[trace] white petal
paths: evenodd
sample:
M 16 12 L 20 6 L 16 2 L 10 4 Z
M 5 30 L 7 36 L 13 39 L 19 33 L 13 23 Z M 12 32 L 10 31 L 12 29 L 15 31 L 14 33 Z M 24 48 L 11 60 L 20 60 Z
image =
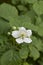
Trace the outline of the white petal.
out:
M 19 30 L 27 30 L 23 27 L 20 27 Z
M 31 30 L 27 30 L 27 35 L 29 38 L 32 34 L 32 31 Z
M 19 34 L 21 35 L 22 34 L 26 34 L 27 36 L 27 31 L 24 27 L 20 27 L 19 30 Z
M 23 42 L 24 41 L 26 43 L 31 43 L 33 41 L 29 38 L 24 38 Z
M 23 43 L 23 39 L 19 38 L 15 40 L 17 41 L 16 42 L 19 44 Z
M 18 38 L 19 36 L 19 31 L 12 31 L 12 35 L 14 38 Z

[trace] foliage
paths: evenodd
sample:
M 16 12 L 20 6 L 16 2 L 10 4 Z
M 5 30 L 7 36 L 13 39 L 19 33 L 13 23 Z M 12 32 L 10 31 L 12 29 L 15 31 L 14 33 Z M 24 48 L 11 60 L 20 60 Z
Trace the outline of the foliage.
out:
M 43 0 L 9 0 L 9 2 L 7 2 L 7 0 L 6 1 L 2 1 L 2 3 L 0 0 L 0 65 L 43 65 Z M 22 26 L 28 29 L 31 29 L 32 31 L 32 43 L 31 44 L 27 44 L 23 43 L 19 45 L 19 44 L 16 43 L 14 38 L 10 35 L 7 35 L 9 34 L 7 33 L 12 31 L 12 27 L 14 26 L 18 27 L 22 27 Z

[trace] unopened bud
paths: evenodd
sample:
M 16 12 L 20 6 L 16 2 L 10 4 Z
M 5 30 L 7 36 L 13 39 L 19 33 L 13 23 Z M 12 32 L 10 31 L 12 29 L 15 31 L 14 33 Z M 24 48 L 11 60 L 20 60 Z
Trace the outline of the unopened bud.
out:
M 16 26 L 14 26 L 11 28 L 15 30 L 16 28 Z
M 10 35 L 10 32 L 8 32 L 8 35 Z

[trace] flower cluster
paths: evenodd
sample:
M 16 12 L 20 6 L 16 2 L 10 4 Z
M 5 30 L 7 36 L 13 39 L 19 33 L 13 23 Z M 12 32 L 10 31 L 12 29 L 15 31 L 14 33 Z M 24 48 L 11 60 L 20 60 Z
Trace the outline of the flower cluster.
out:
M 24 42 L 27 43 L 31 43 L 32 41 L 30 37 L 32 35 L 32 31 L 31 30 L 27 30 L 23 27 L 19 27 L 19 29 L 17 30 L 12 31 L 12 35 L 15 39 L 16 37 L 16 42 L 20 44 Z

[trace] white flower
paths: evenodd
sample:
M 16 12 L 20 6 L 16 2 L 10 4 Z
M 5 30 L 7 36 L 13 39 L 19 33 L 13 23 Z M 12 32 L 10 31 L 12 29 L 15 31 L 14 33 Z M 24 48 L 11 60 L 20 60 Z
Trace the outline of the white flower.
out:
M 19 30 L 13 31 L 12 30 L 12 35 L 15 39 L 16 37 L 16 42 L 20 44 L 24 42 L 27 43 L 31 43 L 32 41 L 30 37 L 32 35 L 32 31 L 31 30 L 27 30 L 23 27 L 20 27 Z

